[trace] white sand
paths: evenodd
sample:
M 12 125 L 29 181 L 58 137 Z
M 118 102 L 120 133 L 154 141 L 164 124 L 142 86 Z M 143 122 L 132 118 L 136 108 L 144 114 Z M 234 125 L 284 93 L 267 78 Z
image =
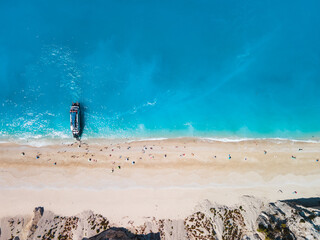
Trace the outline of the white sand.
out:
M 73 215 L 89 209 L 108 217 L 112 221 L 125 226 L 132 219 L 136 225 L 152 217 L 178 219 L 184 218 L 194 212 L 195 206 L 206 199 L 217 203 L 230 205 L 238 203 L 240 196 L 251 195 L 270 201 L 285 199 L 320 196 L 320 162 L 315 161 L 320 158 L 320 143 L 312 143 L 272 140 L 229 142 L 222 142 L 197 139 L 168 139 L 164 140 L 129 142 L 105 141 L 101 140 L 97 143 L 82 144 L 80 148 L 75 144 L 71 146 L 61 144 L 38 147 L 25 146 L 8 143 L 0 143 L 0 217 L 21 214 L 30 214 L 35 206 L 42 206 L 46 209 L 62 215 Z M 21 152 L 26 153 L 22 157 Z

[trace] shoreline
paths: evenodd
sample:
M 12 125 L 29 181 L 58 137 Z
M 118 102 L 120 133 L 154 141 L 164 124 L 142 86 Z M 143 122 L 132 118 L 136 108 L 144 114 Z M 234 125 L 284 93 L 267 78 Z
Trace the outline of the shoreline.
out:
M 152 141 L 173 140 L 177 140 L 192 139 L 213 142 L 233 143 L 242 142 L 258 141 L 277 142 L 279 143 L 284 142 L 320 143 L 320 139 L 314 138 L 276 138 L 260 137 L 254 138 L 232 137 L 213 137 L 191 136 L 178 136 L 174 137 L 153 137 L 147 138 L 143 137 L 121 138 L 111 138 L 103 137 L 89 138 L 85 138 L 81 139 L 82 142 L 86 142 L 92 144 L 104 144 L 115 143 L 113 144 L 121 143 L 144 142 Z M 43 147 L 52 145 L 67 144 L 72 144 L 78 141 L 74 138 L 48 138 L 50 137 L 32 138 L 27 139 L 21 138 L 16 138 L 0 138 L 0 144 L 13 144 L 30 146 L 37 147 Z

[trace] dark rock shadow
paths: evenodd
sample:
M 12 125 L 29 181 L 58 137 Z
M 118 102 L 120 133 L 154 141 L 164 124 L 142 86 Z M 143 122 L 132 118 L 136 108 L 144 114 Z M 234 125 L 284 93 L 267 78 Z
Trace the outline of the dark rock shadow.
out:
M 281 201 L 286 203 L 290 206 L 302 217 L 305 222 L 309 222 L 317 231 L 320 231 L 320 226 L 314 223 L 314 217 L 319 216 L 320 204 L 320 198 L 301 198 L 299 199 L 295 199 L 285 200 Z M 304 208 L 311 208 L 316 210 L 306 209 Z
M 282 202 L 288 203 L 288 204 L 292 205 L 292 204 L 304 206 L 303 207 L 313 208 L 319 210 L 320 210 L 320 198 L 298 198 L 300 199 L 295 199 L 283 200 Z
M 111 239 L 116 240 L 160 240 L 160 233 L 156 233 L 142 234 L 138 235 L 131 232 L 127 229 L 125 228 L 121 228 L 113 227 L 109 229 L 89 238 L 84 238 L 81 240 L 107 240 Z

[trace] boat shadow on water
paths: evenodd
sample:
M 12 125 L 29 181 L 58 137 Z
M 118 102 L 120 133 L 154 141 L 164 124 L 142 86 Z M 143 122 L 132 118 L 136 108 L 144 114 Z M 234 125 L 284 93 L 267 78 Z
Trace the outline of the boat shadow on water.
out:
M 83 107 L 83 103 L 81 103 L 80 108 L 80 113 L 81 111 L 80 118 L 80 124 L 81 122 L 80 126 L 78 139 L 80 140 L 83 133 L 83 130 L 85 126 L 85 116 L 84 118 L 85 112 L 85 108 Z

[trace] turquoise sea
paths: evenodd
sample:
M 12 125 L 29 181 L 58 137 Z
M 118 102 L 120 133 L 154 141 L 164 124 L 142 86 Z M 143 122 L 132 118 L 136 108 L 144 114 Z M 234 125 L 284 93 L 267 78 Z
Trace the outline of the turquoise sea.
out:
M 196 136 L 202 137 L 320 139 L 320 0 L 301 1 L 297 0 L 269 1 L 247 0 L 175 0 L 102 0 L 6 1 L 2 0 L 0 6 L 0 138 L 71 138 L 69 110 L 72 101 L 79 101 L 82 105 L 85 122 L 83 132 L 84 137 L 122 138 Z

